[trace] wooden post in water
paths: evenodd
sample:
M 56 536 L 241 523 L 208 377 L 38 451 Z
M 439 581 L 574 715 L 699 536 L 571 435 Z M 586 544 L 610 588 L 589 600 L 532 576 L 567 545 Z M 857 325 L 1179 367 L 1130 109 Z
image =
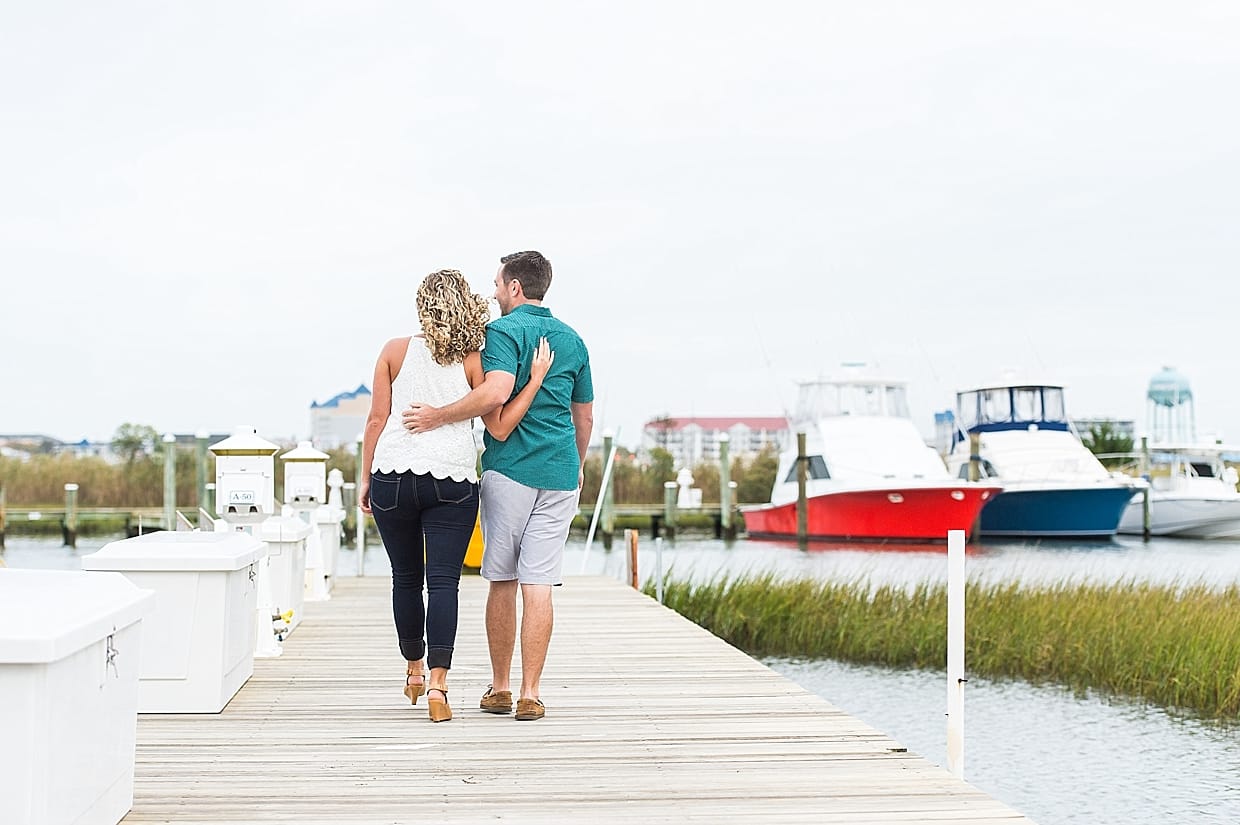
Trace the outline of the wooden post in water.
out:
M 808 539 L 807 475 L 806 434 L 800 431 L 797 435 L 797 501 L 796 510 L 798 543 L 803 550 L 807 547 Z
M 356 515 L 356 523 L 355 544 L 357 555 L 357 576 L 364 576 L 365 537 L 366 527 L 366 515 L 355 501 Z M 357 451 L 355 478 L 358 490 L 362 485 L 364 438 L 364 432 L 358 435 L 356 443 Z
M 979 481 L 981 476 L 980 469 L 980 433 L 972 433 L 969 435 L 970 451 L 968 466 L 968 480 L 972 482 Z
M 207 449 L 209 437 L 208 433 L 200 430 L 196 433 L 195 458 L 197 505 L 199 509 L 198 529 L 205 529 L 204 519 L 202 513 L 206 513 L 214 518 L 214 508 L 208 508 L 206 488 L 207 484 Z
M 0 549 L 4 549 L 5 545 L 6 500 L 5 488 L 0 483 Z
M 968 481 L 973 482 L 979 481 L 981 476 L 980 433 L 973 433 L 969 434 L 970 453 L 968 463 Z M 980 537 L 980 530 L 981 510 L 980 508 L 972 524 L 970 533 L 977 541 Z
M 614 500 L 613 487 L 608 478 L 603 478 L 600 483 L 605 484 L 602 493 L 600 523 L 602 540 L 605 550 L 611 550 L 615 527 L 614 518 Z M 603 435 L 603 455 L 605 463 L 612 454 L 614 435 L 609 431 Z
M 675 539 L 676 527 L 678 484 L 674 481 L 667 481 L 664 485 L 664 534 L 669 538 Z
M 720 464 L 720 522 L 722 538 L 730 540 L 735 538 L 736 531 L 732 515 L 733 503 L 732 498 L 733 488 L 730 478 L 730 459 L 729 454 L 730 438 L 726 432 L 719 436 Z
M 164 454 L 163 489 L 163 526 L 165 530 L 172 531 L 176 529 L 176 437 L 171 433 L 167 433 L 163 436 Z
M 1148 436 L 1141 436 L 1141 473 L 1147 484 L 1142 490 L 1143 502 L 1143 539 L 1149 541 L 1151 530 L 1150 468 Z
M 355 520 L 357 511 L 356 502 L 356 484 L 352 482 L 345 482 L 342 486 L 342 505 L 345 515 L 342 527 L 345 542 L 352 545 L 356 540 L 355 535 L 356 527 Z
M 624 529 L 625 546 L 625 570 L 627 583 L 634 589 L 639 589 L 638 560 L 638 531 L 634 529 Z
M 76 549 L 77 527 L 77 513 L 76 504 L 79 485 L 75 483 L 66 483 L 64 487 L 65 493 L 65 516 L 62 533 L 64 545 Z

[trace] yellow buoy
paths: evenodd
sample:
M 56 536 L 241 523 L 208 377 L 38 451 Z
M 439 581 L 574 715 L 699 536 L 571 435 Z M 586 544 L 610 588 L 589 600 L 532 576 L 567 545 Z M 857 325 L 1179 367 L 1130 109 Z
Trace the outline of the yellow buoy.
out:
M 483 538 L 480 524 L 480 520 L 476 520 L 475 527 L 468 546 L 464 562 L 464 566 L 475 570 L 480 569 L 483 557 Z

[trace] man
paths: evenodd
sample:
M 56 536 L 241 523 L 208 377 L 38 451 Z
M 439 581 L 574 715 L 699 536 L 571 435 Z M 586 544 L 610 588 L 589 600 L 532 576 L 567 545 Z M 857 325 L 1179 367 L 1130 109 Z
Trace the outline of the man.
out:
M 555 356 L 549 373 L 517 428 L 504 441 L 485 434 L 481 484 L 481 518 L 485 547 L 481 575 L 490 582 L 485 622 L 494 679 L 479 705 L 484 712 L 508 714 L 512 709 L 510 670 L 516 637 L 516 595 L 520 588 L 523 610 L 520 630 L 522 675 L 515 719 L 526 721 L 544 717 L 539 687 L 553 626 L 552 587 L 561 584 L 563 552 L 572 518 L 577 514 L 583 463 L 591 434 L 593 390 L 587 348 L 574 330 L 552 316 L 542 303 L 552 278 L 551 262 L 534 250 L 504 256 L 495 278 L 495 296 L 502 315 L 488 326 L 482 358 L 485 380 L 462 399 L 439 409 L 415 402 L 402 414 L 406 428 L 415 433 L 485 414 L 508 401 L 528 381 L 530 364 L 540 338 L 546 338 Z

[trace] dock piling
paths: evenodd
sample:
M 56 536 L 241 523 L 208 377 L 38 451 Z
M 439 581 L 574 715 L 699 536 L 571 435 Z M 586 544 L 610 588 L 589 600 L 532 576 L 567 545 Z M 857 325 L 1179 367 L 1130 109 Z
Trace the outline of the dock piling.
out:
M 719 438 L 720 464 L 720 518 L 721 538 L 732 541 L 736 536 L 735 520 L 732 511 L 734 502 L 733 495 L 736 485 L 730 478 L 730 459 L 729 455 L 730 437 L 724 432 Z
M 170 531 L 176 530 L 177 523 L 176 518 L 176 437 L 171 433 L 167 433 L 163 436 L 164 454 L 163 483 L 163 528 Z
M 210 435 L 206 432 L 199 430 L 195 436 L 195 459 L 197 506 L 199 511 L 198 524 L 199 529 L 208 529 L 207 522 L 211 520 L 214 508 L 208 508 L 206 491 L 207 483 L 207 448 Z M 204 512 L 208 516 L 206 521 L 203 517 Z
M 663 581 L 662 552 L 663 540 L 660 536 L 655 539 L 655 562 L 656 570 L 655 574 L 656 584 L 656 598 L 660 605 L 664 603 Z
M 64 487 L 65 495 L 65 517 L 62 530 L 64 546 L 76 548 L 77 530 L 77 511 L 76 507 L 79 485 L 75 483 L 66 483 Z
M 347 503 L 342 505 L 345 515 L 342 527 L 343 539 L 346 544 L 354 544 L 356 539 L 356 515 L 359 510 L 348 502 L 355 502 L 356 496 L 356 484 L 352 482 L 344 482 L 342 486 L 342 500 Z
M 611 551 L 615 528 L 614 519 L 614 496 L 613 489 L 609 477 L 601 480 L 602 488 L 601 511 L 601 534 L 604 550 Z M 614 436 L 609 432 L 604 434 L 603 441 L 603 455 L 606 456 L 609 464 L 614 460 L 613 449 Z
M 0 483 L 0 550 L 4 549 L 5 545 L 6 500 L 5 488 Z
M 638 558 L 638 537 L 639 531 L 635 529 L 624 529 L 624 538 L 626 547 L 625 556 L 625 579 L 627 584 L 634 589 L 639 589 Z
M 1148 541 L 1151 535 L 1151 509 L 1149 469 L 1150 465 L 1148 436 L 1141 436 L 1141 472 L 1146 484 L 1142 491 L 1143 501 L 1143 540 Z
M 664 485 L 664 504 L 663 533 L 669 538 L 674 539 L 676 531 L 677 500 L 679 485 L 674 481 L 667 481 Z
M 798 546 L 802 549 L 807 549 L 808 540 L 807 474 L 808 459 L 806 453 L 806 434 L 802 432 L 797 432 L 797 502 L 796 509 Z
M 366 515 L 355 501 L 356 519 L 355 544 L 357 555 L 357 576 L 364 576 L 365 537 L 366 523 Z M 357 458 L 355 476 L 356 485 L 359 490 L 363 482 L 362 474 L 363 470 L 364 433 L 359 433 L 356 443 L 357 451 Z
M 964 689 L 966 681 L 964 656 L 965 636 L 965 595 L 966 581 L 965 558 L 965 535 L 963 530 L 950 530 L 947 534 L 948 548 L 947 663 L 948 694 L 947 729 L 947 761 L 949 770 L 957 779 L 963 779 L 964 749 Z

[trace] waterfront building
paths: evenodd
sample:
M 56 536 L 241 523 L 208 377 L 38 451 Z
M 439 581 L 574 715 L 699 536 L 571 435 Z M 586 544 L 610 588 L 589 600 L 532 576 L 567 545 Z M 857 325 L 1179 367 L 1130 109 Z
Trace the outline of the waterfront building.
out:
M 718 461 L 720 438 L 725 432 L 729 438 L 729 455 L 734 458 L 752 456 L 767 448 L 777 453 L 790 444 L 791 430 L 785 417 L 726 416 L 720 417 L 673 417 L 665 416 L 650 420 L 644 425 L 641 450 L 645 455 L 657 447 L 671 453 L 677 467 L 692 467 L 701 463 Z
M 333 449 L 341 446 L 354 444 L 362 432 L 370 409 L 371 392 L 364 383 L 354 390 L 339 393 L 324 403 L 313 402 L 310 409 L 311 423 L 311 440 L 319 449 Z

